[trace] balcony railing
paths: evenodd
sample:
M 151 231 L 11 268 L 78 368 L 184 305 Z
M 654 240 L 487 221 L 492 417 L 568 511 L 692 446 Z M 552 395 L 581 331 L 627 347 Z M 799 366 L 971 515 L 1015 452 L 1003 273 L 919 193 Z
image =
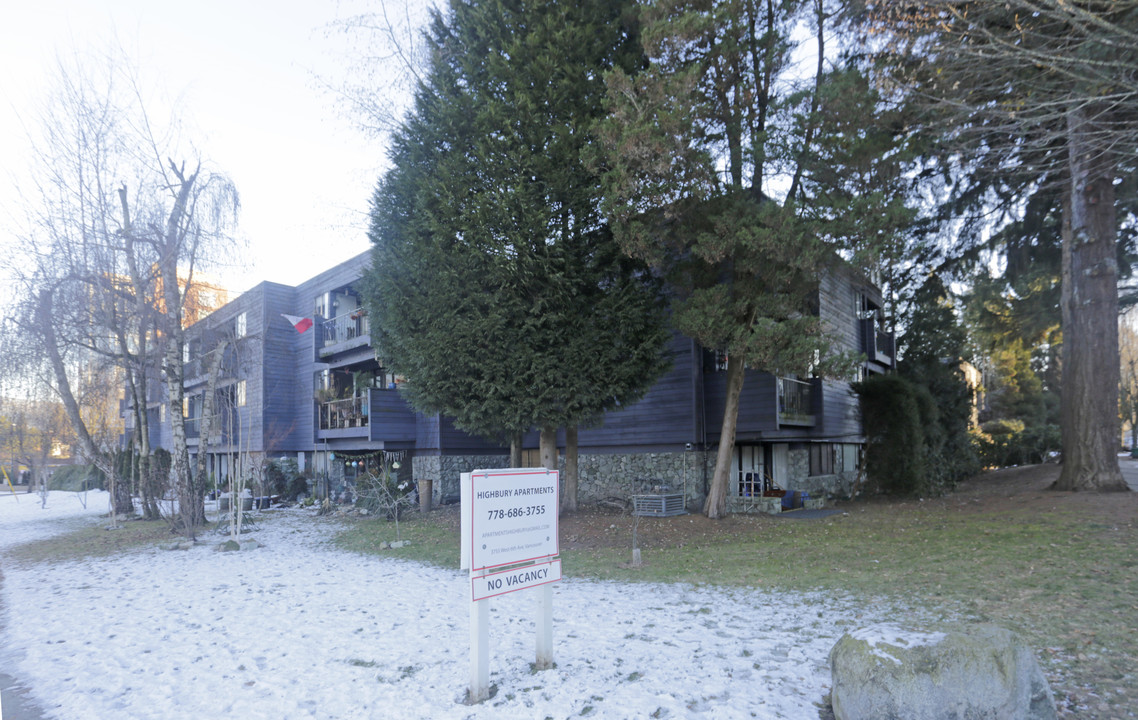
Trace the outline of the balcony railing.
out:
M 196 356 L 183 364 L 183 375 L 186 381 L 202 380 L 208 374 L 213 362 L 214 356 L 218 349 L 210 352 Z M 231 351 L 225 353 L 220 364 L 218 373 L 219 377 L 232 377 L 234 373 L 235 362 Z
M 366 312 L 359 310 L 323 321 L 324 345 L 328 346 L 353 340 L 370 334 L 370 323 Z
M 187 438 L 196 438 L 200 437 L 201 431 L 204 425 L 204 418 L 199 417 L 184 418 L 184 425 Z
M 360 397 L 329 401 L 319 404 L 319 429 L 324 430 L 368 427 L 368 398 Z
M 185 418 L 184 423 L 187 439 L 200 439 L 202 432 L 208 424 L 210 432 L 210 442 L 236 443 L 238 435 L 238 424 L 236 419 L 227 418 L 223 415 L 214 415 L 207 423 L 207 417 L 198 416 L 198 417 Z
M 813 426 L 815 422 L 812 405 L 813 397 L 813 387 L 810 382 L 780 377 L 778 381 L 778 405 L 779 423 L 784 424 L 789 424 Z
M 892 366 L 895 354 L 895 337 L 894 333 L 880 329 L 875 318 L 860 319 L 863 348 L 868 361 Z
M 894 355 L 894 337 L 893 333 L 880 330 L 876 330 L 875 334 L 876 348 L 878 356 L 881 357 L 892 359 Z

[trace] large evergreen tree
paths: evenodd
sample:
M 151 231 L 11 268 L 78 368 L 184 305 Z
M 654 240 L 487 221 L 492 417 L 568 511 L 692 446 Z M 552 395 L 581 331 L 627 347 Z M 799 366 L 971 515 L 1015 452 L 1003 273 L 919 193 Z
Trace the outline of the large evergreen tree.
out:
M 754 0 L 655 0 L 644 5 L 642 35 L 649 64 L 638 74 L 615 71 L 610 77 L 611 117 L 605 131 L 606 205 L 624 250 L 656 265 L 673 284 L 676 326 L 705 346 L 727 352 L 727 394 L 716 465 L 704 511 L 712 518 L 724 515 L 739 402 L 746 367 L 777 373 L 839 374 L 851 367 L 850 356 L 839 353 L 815 310 L 820 277 L 837 261 L 865 262 L 891 245 L 895 229 L 908 220 L 897 170 L 900 120 L 868 86 L 861 74 L 836 58 L 831 6 L 824 0 L 765 2 Z M 812 76 L 805 80 L 795 57 L 800 30 L 813 33 L 802 54 L 813 53 Z
M 394 138 L 391 170 L 382 180 L 374 196 L 371 232 L 375 256 L 366 290 L 373 318 L 373 341 L 385 365 L 407 377 L 406 396 L 417 410 L 451 415 L 459 428 L 484 436 L 513 440 L 532 427 L 540 428 L 543 462 L 553 462 L 557 427 L 567 430 L 565 509 L 576 509 L 576 426 L 596 421 L 605 410 L 636 400 L 665 369 L 662 348 L 667 337 L 658 285 L 643 268 L 620 254 L 599 211 L 599 177 L 581 161 L 596 119 L 603 115 L 603 75 L 615 66 L 629 70 L 641 61 L 626 3 L 591 0 L 575 3 L 453 0 L 446 15 L 435 13 L 430 31 L 431 59 L 412 112 Z
M 1133 174 L 1138 131 L 1138 3 L 1085 0 L 1010 0 L 1000 3 L 922 0 L 908 3 L 867 3 L 871 46 L 883 51 L 891 85 L 902 85 L 933 104 L 930 119 L 937 122 L 952 150 L 944 158 L 962 163 L 975 176 L 1002 179 L 1025 189 L 1021 198 L 1040 188 L 1060 191 L 1062 214 L 1057 230 L 1062 240 L 1062 406 L 1063 466 L 1057 489 L 1127 490 L 1117 463 L 1119 376 L 1118 343 L 1118 182 Z

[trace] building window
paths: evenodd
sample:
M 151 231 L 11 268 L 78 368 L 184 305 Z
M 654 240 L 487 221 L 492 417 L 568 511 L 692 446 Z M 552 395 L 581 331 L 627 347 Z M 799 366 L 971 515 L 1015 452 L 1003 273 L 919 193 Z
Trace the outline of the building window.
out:
M 235 391 L 235 405 L 238 407 L 242 407 L 246 406 L 247 397 L 246 392 L 246 380 L 241 380 L 236 384 Z
M 724 350 L 707 350 L 704 362 L 704 372 L 723 372 L 727 370 L 728 358 L 728 353 Z
M 819 443 L 810 445 L 810 476 L 826 475 L 830 475 L 834 473 L 834 445 L 827 443 Z
M 159 422 L 164 423 L 166 419 L 166 408 L 165 404 L 159 404 Z
M 235 325 L 235 337 L 239 339 L 245 337 L 247 333 L 247 316 L 245 312 L 243 312 L 237 315 Z

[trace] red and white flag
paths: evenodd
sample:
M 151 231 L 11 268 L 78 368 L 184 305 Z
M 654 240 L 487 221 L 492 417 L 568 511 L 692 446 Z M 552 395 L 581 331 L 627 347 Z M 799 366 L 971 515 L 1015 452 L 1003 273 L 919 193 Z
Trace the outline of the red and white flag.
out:
M 281 314 L 285 319 L 289 321 L 292 325 L 299 333 L 303 333 L 313 326 L 313 320 L 310 318 L 296 316 L 285 314 Z

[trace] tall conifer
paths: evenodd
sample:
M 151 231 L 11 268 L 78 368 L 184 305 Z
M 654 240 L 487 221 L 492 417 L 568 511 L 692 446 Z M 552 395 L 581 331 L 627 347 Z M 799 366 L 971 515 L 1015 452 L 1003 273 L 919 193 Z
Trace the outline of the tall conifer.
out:
M 555 429 L 595 421 L 605 410 L 637 399 L 665 368 L 661 349 L 667 337 L 658 286 L 644 268 L 621 255 L 601 214 L 598 175 L 583 164 L 581 151 L 591 143 L 594 122 L 603 115 L 603 75 L 614 67 L 632 70 L 641 60 L 627 13 L 630 3 L 589 0 L 575 3 L 506 1 L 464 2 L 453 0 L 446 15 L 435 13 L 429 33 L 432 60 L 412 113 L 394 139 L 391 169 L 374 195 L 371 232 L 375 257 L 368 285 L 374 342 L 386 366 L 408 377 L 407 396 L 417 410 L 451 415 L 460 429 L 485 436 L 512 440 L 532 427 L 540 428 L 544 452 L 555 439 Z M 565 508 L 576 508 L 576 477 L 566 477 Z M 566 465 L 575 467 L 575 444 L 569 443 Z

